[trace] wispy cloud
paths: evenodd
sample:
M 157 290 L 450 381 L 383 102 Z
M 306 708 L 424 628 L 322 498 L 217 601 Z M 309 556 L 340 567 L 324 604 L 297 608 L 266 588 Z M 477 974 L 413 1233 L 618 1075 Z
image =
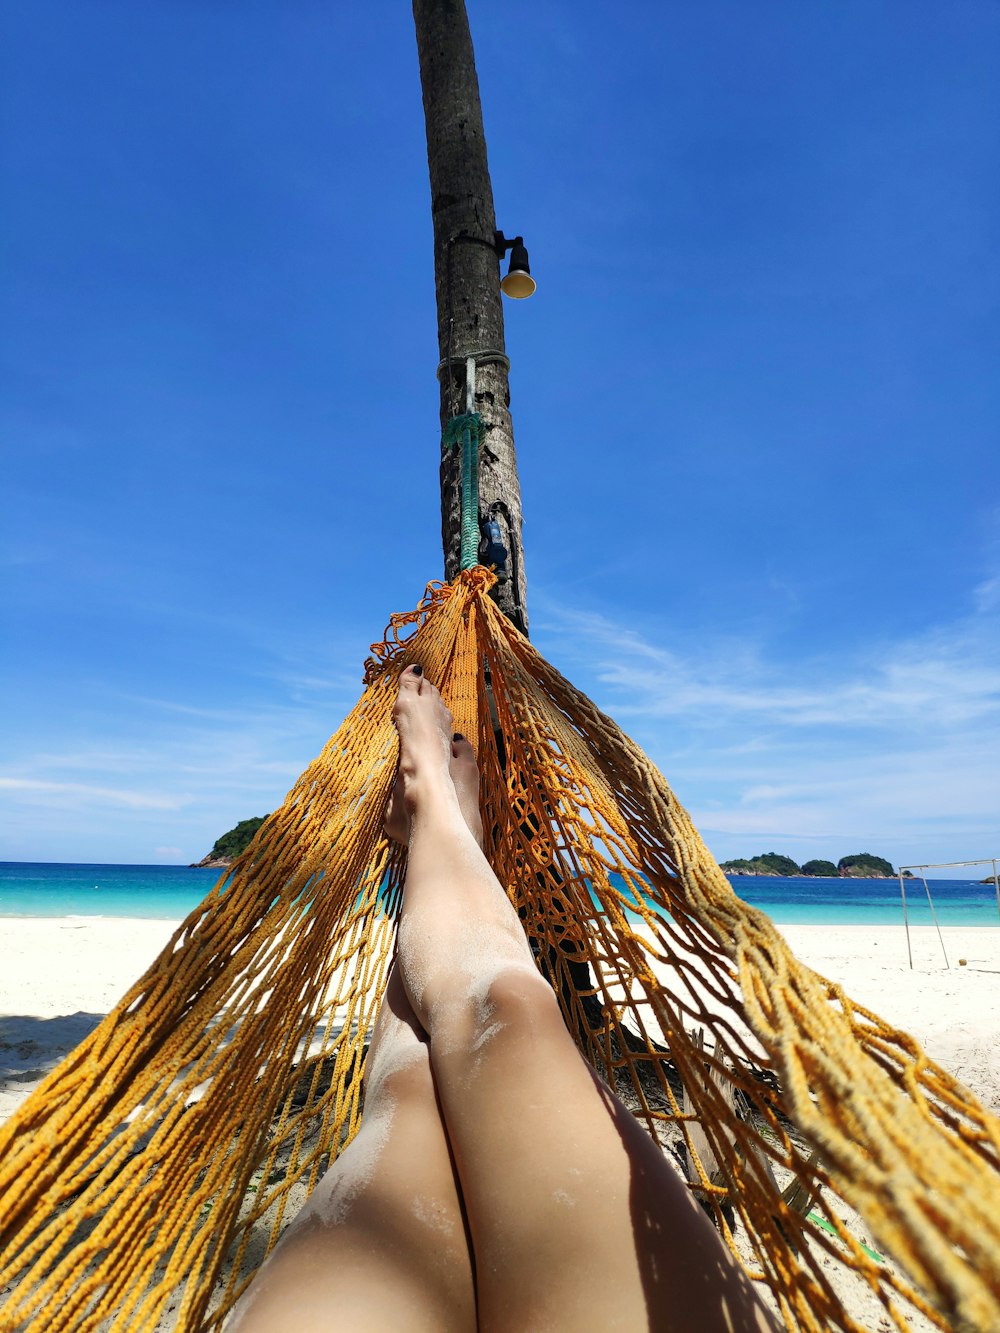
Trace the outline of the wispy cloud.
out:
M 274 810 L 342 718 L 350 703 L 295 703 L 286 695 L 232 699 L 232 704 L 217 708 L 184 698 L 148 697 L 141 701 L 90 696 L 85 721 L 65 732 L 56 724 L 47 736 L 11 737 L 0 783 L 0 859 L 105 860 L 196 860 L 208 851 L 217 837 L 240 819 Z
M 160 810 L 176 810 L 191 803 L 193 798 L 189 796 L 110 788 L 91 784 L 59 782 L 12 776 L 0 776 L 0 788 L 13 793 L 30 794 L 36 793 L 48 799 L 61 797 L 90 804 L 106 804 L 119 805 L 135 809 Z
M 1000 607 L 1000 575 L 982 581 L 974 590 L 974 596 L 976 609 L 979 614 L 984 614 L 997 611 Z
M 926 725 L 940 726 L 1000 715 L 1000 653 L 979 634 L 956 630 L 946 639 L 939 633 L 901 644 L 876 649 L 846 664 L 836 655 L 797 661 L 792 669 L 763 656 L 763 648 L 720 641 L 704 644 L 696 659 L 663 649 L 600 614 L 548 609 L 546 629 L 561 639 L 567 633 L 585 643 L 598 680 L 616 695 L 616 711 L 620 716 L 683 717 L 688 725 L 718 725 L 722 719 L 760 717 L 777 726 L 860 725 L 886 729 L 919 721 Z
M 699 644 L 697 653 L 668 649 L 603 613 L 536 602 L 536 636 L 557 662 L 643 745 L 671 780 L 718 856 L 760 850 L 758 842 L 773 839 L 792 855 L 818 854 L 817 841 L 832 855 L 868 848 L 904 860 L 916 846 L 942 860 L 1000 845 L 1000 622 L 992 600 L 1000 596 L 1000 578 L 990 578 L 972 590 L 970 614 L 901 641 L 873 643 L 822 655 L 779 655 L 764 639 L 731 641 L 722 635 Z

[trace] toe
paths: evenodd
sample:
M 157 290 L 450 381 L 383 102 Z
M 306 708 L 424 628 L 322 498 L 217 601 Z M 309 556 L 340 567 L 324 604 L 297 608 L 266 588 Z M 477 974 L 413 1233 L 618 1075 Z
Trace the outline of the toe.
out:
M 422 667 L 418 664 L 411 664 L 404 669 L 399 678 L 399 687 L 401 691 L 419 692 L 423 677 Z

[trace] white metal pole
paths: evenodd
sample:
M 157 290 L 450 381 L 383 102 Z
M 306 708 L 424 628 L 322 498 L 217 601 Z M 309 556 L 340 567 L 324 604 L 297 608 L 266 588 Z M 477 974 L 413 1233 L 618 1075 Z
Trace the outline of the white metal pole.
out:
M 925 873 L 922 877 L 933 921 L 935 925 L 945 961 L 947 967 L 950 971 L 950 964 L 948 960 L 942 935 L 932 900 L 926 875 Z
M 903 871 L 900 867 L 899 875 L 899 879 L 906 937 L 909 961 L 909 965 L 912 971 L 913 966 L 912 951 L 911 947 L 905 891 Z

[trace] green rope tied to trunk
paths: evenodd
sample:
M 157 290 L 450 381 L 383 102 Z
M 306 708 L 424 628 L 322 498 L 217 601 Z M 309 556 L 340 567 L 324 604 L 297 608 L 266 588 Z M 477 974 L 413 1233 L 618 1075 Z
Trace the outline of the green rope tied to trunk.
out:
M 441 447 L 448 448 L 461 444 L 461 544 L 460 569 L 465 570 L 478 564 L 478 556 L 480 536 L 479 525 L 479 492 L 478 481 L 479 447 L 483 432 L 482 418 L 477 412 L 452 417 L 444 428 Z

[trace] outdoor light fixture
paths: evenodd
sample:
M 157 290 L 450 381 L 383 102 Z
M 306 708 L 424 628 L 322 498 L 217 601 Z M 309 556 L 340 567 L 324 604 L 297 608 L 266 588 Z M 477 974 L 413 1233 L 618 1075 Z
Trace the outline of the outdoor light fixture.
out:
M 509 297 L 516 299 L 524 299 L 531 296 L 536 288 L 536 284 L 530 273 L 528 254 L 521 236 L 510 239 L 505 238 L 501 230 L 495 233 L 495 248 L 501 262 L 508 249 L 511 253 L 507 275 L 500 282 L 501 290 Z

